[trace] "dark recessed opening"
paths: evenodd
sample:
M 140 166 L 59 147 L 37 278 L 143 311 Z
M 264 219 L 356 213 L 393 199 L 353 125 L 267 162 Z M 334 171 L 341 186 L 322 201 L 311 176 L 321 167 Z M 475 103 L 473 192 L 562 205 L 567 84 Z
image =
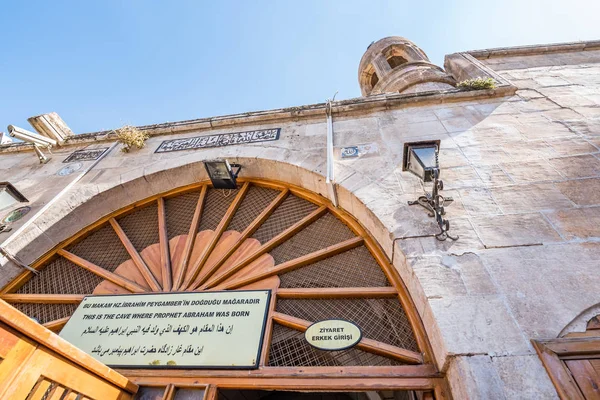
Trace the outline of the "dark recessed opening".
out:
M 403 64 L 407 63 L 408 61 L 404 58 L 400 56 L 396 56 L 396 55 L 387 59 L 388 64 L 389 64 L 392 69 Z
M 374 71 L 373 74 L 371 76 L 370 83 L 372 88 L 378 83 L 379 79 L 376 73 Z

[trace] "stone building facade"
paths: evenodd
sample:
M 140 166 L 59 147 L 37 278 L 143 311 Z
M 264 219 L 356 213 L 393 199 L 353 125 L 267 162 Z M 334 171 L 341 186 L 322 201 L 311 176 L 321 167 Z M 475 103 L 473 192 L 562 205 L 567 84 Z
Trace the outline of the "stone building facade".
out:
M 586 323 L 600 311 L 600 41 L 481 50 L 447 55 L 443 69 L 430 63 L 424 52 L 407 39 L 393 37 L 371 44 L 359 66 L 359 82 L 364 97 L 319 104 L 138 127 L 149 135 L 145 148 L 121 153 L 113 131 L 72 135 L 53 148 L 50 161 L 40 165 L 29 143 L 0 144 L 0 181 L 8 181 L 26 197 L 31 211 L 21 219 L 9 224 L 11 231 L 0 233 L 2 252 L 0 287 L 8 287 L 17 276 L 63 242 L 101 218 L 140 200 L 207 179 L 203 161 L 221 158 L 242 165 L 241 177 L 276 181 L 300 187 L 331 200 L 334 191 L 339 208 L 352 215 L 377 242 L 406 285 L 432 347 L 434 363 L 454 399 L 557 399 L 557 391 L 531 341 L 553 339 L 586 330 Z M 451 232 L 459 236 L 459 240 L 436 241 L 437 226 L 423 208 L 407 204 L 424 193 L 420 179 L 402 169 L 404 143 L 439 139 L 439 159 L 445 194 L 455 201 L 445 209 Z M 476 77 L 493 77 L 497 86 L 492 89 L 466 91 L 455 88 L 457 82 Z M 327 115 L 330 108 L 333 130 L 333 190 L 327 181 Z M 99 162 L 85 152 L 108 149 Z M 33 118 L 35 129 L 44 135 L 43 125 Z M 2 211 L 5 216 L 22 202 Z M 350 147 L 353 157 L 341 157 Z M 75 172 L 63 170 L 70 165 Z

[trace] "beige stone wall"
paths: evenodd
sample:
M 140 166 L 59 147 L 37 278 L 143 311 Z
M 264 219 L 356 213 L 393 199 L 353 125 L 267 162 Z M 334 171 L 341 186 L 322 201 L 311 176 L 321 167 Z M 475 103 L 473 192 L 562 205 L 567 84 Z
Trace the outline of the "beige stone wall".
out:
M 554 338 L 585 309 L 600 302 L 600 184 L 600 57 L 593 50 L 566 55 L 520 56 L 518 61 L 498 58 L 481 60 L 519 88 L 515 96 L 445 103 L 378 107 L 373 110 L 334 116 L 335 169 L 340 205 L 355 215 L 380 243 L 408 285 L 431 337 L 438 366 L 448 374 L 455 398 L 556 398 L 556 393 L 529 341 L 533 338 Z M 144 149 L 127 154 L 114 150 L 74 187 L 5 248 L 29 264 L 54 245 L 109 212 L 154 194 L 206 178 L 202 160 L 222 157 L 245 165 L 241 175 L 286 181 L 328 196 L 324 180 L 326 127 L 324 114 L 294 120 L 238 125 L 207 131 L 150 137 Z M 446 194 L 456 199 L 446 210 L 453 232 L 461 236 L 458 241 L 438 242 L 433 236 L 438 230 L 423 208 L 406 205 L 423 192 L 417 179 L 401 170 L 403 142 L 427 139 L 441 139 L 441 162 Z M 65 156 L 83 145 L 61 149 L 48 164 L 40 166 L 32 152 L 0 153 L 0 175 L 12 182 L 32 200 L 35 213 L 78 174 L 56 177 Z M 282 127 L 280 141 L 191 151 L 155 154 L 154 150 L 163 139 L 236 131 Z M 360 146 L 361 157 L 341 160 L 338 150 L 345 146 Z M 5 260 L 0 277 L 0 287 L 20 270 Z M 9 235 L 0 233 L 0 243 Z

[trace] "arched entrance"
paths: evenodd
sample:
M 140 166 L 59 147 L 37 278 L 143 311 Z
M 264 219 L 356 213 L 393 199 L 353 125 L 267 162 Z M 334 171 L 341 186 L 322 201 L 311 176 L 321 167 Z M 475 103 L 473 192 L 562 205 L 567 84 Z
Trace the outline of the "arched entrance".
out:
M 33 266 L 40 271 L 36 276 L 26 271 L 3 289 L 1 298 L 52 330 L 59 332 L 84 296 L 94 294 L 119 294 L 159 292 L 255 289 L 270 289 L 272 294 L 263 346 L 258 369 L 249 371 L 218 370 L 124 369 L 118 371 L 139 385 L 173 392 L 178 387 L 208 388 L 209 394 L 218 390 L 269 390 L 343 392 L 381 392 L 400 390 L 418 391 L 418 398 L 444 398 L 448 397 L 442 377 L 432 362 L 432 352 L 422 322 L 400 277 L 378 245 L 358 221 L 320 196 L 298 187 L 277 182 L 242 178 L 238 190 L 225 191 L 212 188 L 209 182 L 201 182 L 148 198 L 112 213 L 63 242 Z M 363 338 L 354 348 L 338 351 L 323 351 L 310 346 L 302 336 L 310 323 L 325 319 L 345 319 L 362 328 Z

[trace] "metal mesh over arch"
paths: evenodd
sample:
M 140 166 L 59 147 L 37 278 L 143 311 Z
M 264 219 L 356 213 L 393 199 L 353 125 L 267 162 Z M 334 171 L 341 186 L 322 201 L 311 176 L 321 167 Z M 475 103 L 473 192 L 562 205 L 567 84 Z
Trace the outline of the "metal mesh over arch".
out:
M 252 236 L 262 243 L 265 243 L 306 216 L 317 209 L 316 205 L 293 195 L 289 195 L 279 207 L 274 212 L 261 226 Z
M 51 262 L 36 275 L 26 282 L 22 287 L 17 290 L 17 293 L 28 294 L 37 294 L 41 293 L 54 294 L 90 294 L 94 289 L 103 279 L 94 274 L 83 269 L 60 256 Z
M 385 276 L 392 273 L 388 266 L 380 265 L 370 251 L 378 251 L 347 227 L 353 222 L 344 219 L 324 202 L 305 200 L 316 198 L 294 190 L 284 191 L 250 184 L 247 190 L 222 191 L 208 187 L 201 214 L 195 214 L 201 190 L 197 188 L 163 198 L 165 206 L 164 222 L 158 211 L 159 200 L 147 202 L 144 206 L 122 214 L 111 215 L 122 229 L 127 238 L 119 237 L 108 220 L 100 224 L 85 237 L 77 238 L 20 287 L 13 291 L 15 295 L 49 295 L 45 297 L 14 303 L 20 310 L 46 324 L 70 316 L 76 306 L 77 297 L 65 298 L 62 304 L 59 295 L 103 293 L 127 294 L 132 278 L 137 286 L 152 291 L 141 273 L 146 267 L 156 277 L 158 286 L 162 285 L 163 250 L 167 250 L 172 265 L 180 266 L 182 252 L 188 251 L 197 258 L 207 249 L 218 254 L 206 253 L 206 260 L 220 263 L 209 268 L 194 261 L 186 265 L 186 274 L 196 267 L 196 281 L 181 279 L 176 290 L 209 290 L 230 284 L 230 288 L 244 287 L 249 281 L 253 288 L 267 288 L 273 291 L 278 321 L 295 329 L 274 323 L 267 364 L 273 366 L 299 367 L 322 366 L 391 366 L 404 364 L 400 360 L 418 364 L 420 350 L 408 318 L 399 301 L 396 289 Z M 383 354 L 368 345 L 341 351 L 327 352 L 313 348 L 303 338 L 304 325 L 289 324 L 295 318 L 310 323 L 326 319 L 346 319 L 361 327 L 365 338 L 378 343 L 390 352 Z M 187 236 L 195 216 L 199 222 L 198 231 L 203 232 L 191 239 Z M 241 234 L 251 224 L 257 229 L 247 238 Z M 309 220 L 304 219 L 320 207 L 320 217 Z M 232 214 L 227 213 L 233 202 L 240 207 Z M 280 238 L 271 246 L 264 246 L 275 237 Z M 248 255 L 257 261 L 243 264 Z M 351 294 L 352 299 L 339 296 L 341 292 Z M 226 227 L 220 223 L 231 219 Z M 145 255 L 136 259 L 136 252 Z M 262 214 L 269 217 L 258 218 Z
M 339 287 L 381 287 L 390 286 L 388 281 L 380 267 L 365 246 L 361 246 L 293 271 L 288 272 L 280 275 L 280 287 L 284 288 Z
M 304 333 L 276 324 L 274 324 L 273 331 L 273 336 L 269 353 L 269 366 L 316 366 L 372 366 L 403 365 L 399 361 L 373 354 L 354 348 L 338 351 L 325 351 L 317 349 L 308 344 L 304 338 Z
M 158 242 L 159 239 L 157 227 L 158 223 L 158 205 L 154 202 L 149 205 L 135 211 L 121 218 L 117 219 L 117 221 L 135 248 L 140 251 L 153 244 Z
M 400 304 L 398 299 L 370 299 L 279 299 L 276 305 L 276 311 L 309 321 L 317 321 L 331 319 L 343 319 L 354 323 L 361 328 L 364 337 L 414 351 L 418 351 L 418 347 L 408 319 Z
M 130 257 L 111 225 L 107 223 L 99 229 L 91 234 L 81 241 L 68 249 L 72 253 L 89 261 L 111 272 L 124 262 L 131 258 Z

